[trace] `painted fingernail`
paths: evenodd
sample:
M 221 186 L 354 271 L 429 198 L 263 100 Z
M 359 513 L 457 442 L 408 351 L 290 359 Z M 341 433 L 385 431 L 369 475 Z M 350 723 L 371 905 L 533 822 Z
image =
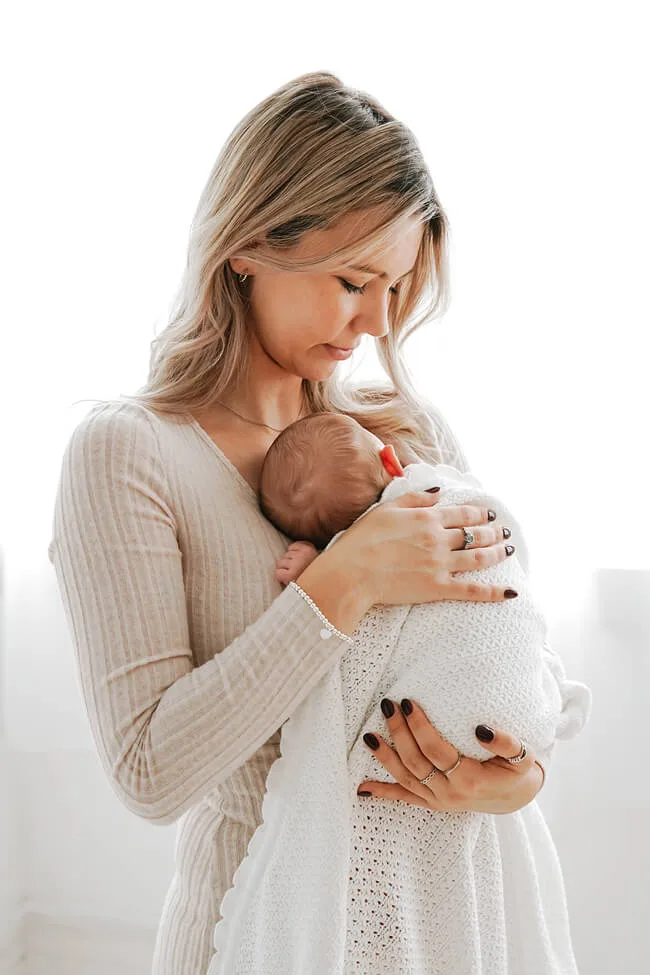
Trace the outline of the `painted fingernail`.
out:
M 492 509 L 488 509 L 488 521 L 492 521 L 496 520 L 496 514 Z
M 373 750 L 377 750 L 379 747 L 379 742 L 375 735 L 371 733 L 364 733 L 363 738 L 364 742 Z
M 518 592 L 512 589 L 506 589 L 504 592 L 504 598 L 509 599 L 514 598 L 518 596 Z
M 515 546 L 511 545 L 507 545 L 505 548 L 507 556 L 511 556 L 515 551 Z
M 357 795 L 367 797 L 372 795 L 373 794 L 369 791 L 363 790 L 357 792 Z
M 435 493 L 439 491 L 440 491 L 440 487 L 438 486 L 427 489 L 424 489 L 429 493 Z
M 481 724 L 476 727 L 475 732 L 478 739 L 485 742 L 491 742 L 494 737 L 494 731 L 488 726 Z
M 385 717 L 389 718 L 393 716 L 395 710 L 394 705 L 392 701 L 384 698 L 380 702 L 381 709 Z
M 412 705 L 409 699 L 404 698 L 401 702 L 401 709 L 404 715 L 408 716 L 412 713 L 413 709 Z
M 504 539 L 510 538 L 511 536 L 511 531 L 508 527 L 503 527 L 502 532 L 503 530 L 503 535 Z

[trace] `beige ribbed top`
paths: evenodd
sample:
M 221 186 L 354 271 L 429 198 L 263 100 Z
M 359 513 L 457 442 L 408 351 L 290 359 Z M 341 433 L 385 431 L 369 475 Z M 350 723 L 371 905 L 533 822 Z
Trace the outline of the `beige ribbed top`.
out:
M 114 401 L 93 408 L 74 430 L 63 455 L 49 554 L 55 570 L 74 647 L 83 696 L 100 758 L 116 796 L 134 813 L 161 825 L 178 821 L 175 874 L 165 900 L 152 969 L 153 975 L 204 975 L 213 952 L 212 937 L 220 902 L 259 822 L 267 772 L 279 753 L 280 727 L 349 645 L 334 635 L 324 640 L 322 621 L 298 592 L 275 581 L 275 564 L 291 542 L 262 515 L 251 485 L 192 417 L 164 418 L 134 403 Z M 449 428 L 435 415 L 441 430 L 441 460 L 467 471 L 466 459 Z

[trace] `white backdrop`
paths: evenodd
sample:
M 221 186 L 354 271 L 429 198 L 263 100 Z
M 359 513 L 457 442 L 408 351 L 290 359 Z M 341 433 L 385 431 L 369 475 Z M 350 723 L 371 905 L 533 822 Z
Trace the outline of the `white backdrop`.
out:
M 650 852 L 643 825 L 650 811 L 647 775 L 635 756 L 648 706 L 650 555 L 644 539 L 648 477 L 648 237 L 650 222 L 647 137 L 648 43 L 639 4 L 550 3 L 534 8 L 510 1 L 502 3 L 326 4 L 318 12 L 290 3 L 222 7 L 205 3 L 36 4 L 12 9 L 2 67 L 10 154 L 3 158 L 3 334 L 1 528 L 4 574 L 0 725 L 9 771 L 0 763 L 0 839 L 15 855 L 0 892 L 0 973 L 3 924 L 24 912 L 47 918 L 121 919 L 144 930 L 144 958 L 172 870 L 174 827 L 155 829 L 119 805 L 99 767 L 78 688 L 71 645 L 47 551 L 60 458 L 73 427 L 92 405 L 78 400 L 133 392 L 146 378 L 150 340 L 161 330 L 183 266 L 189 222 L 215 156 L 241 115 L 275 88 L 302 72 L 323 68 L 375 96 L 415 131 L 451 224 L 452 306 L 444 320 L 418 334 L 406 349 L 416 385 L 448 416 L 478 477 L 508 503 L 528 534 L 534 584 L 570 676 L 590 683 L 594 693 L 593 719 L 579 740 L 559 746 L 542 802 L 563 860 L 581 973 L 647 975 Z M 356 375 L 377 373 L 368 339 Z

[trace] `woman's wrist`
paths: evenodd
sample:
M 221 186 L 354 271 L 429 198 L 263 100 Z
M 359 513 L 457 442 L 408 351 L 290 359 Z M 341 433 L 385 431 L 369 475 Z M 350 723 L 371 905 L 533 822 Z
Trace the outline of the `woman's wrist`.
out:
M 349 563 L 344 563 L 329 549 L 316 557 L 313 561 L 294 581 L 314 602 L 323 615 L 338 629 L 346 635 L 351 635 L 373 604 L 371 596 L 364 581 L 362 573 Z

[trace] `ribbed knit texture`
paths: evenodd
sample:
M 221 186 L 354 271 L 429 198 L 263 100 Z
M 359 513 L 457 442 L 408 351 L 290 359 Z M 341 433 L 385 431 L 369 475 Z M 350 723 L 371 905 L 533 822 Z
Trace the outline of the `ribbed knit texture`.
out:
M 155 824 L 178 822 L 174 874 L 162 911 L 151 975 L 205 975 L 214 950 L 212 940 L 221 901 L 260 821 L 267 772 L 279 754 L 280 727 L 349 645 L 335 636 L 323 640 L 321 619 L 294 589 L 275 581 L 275 565 L 291 541 L 262 516 L 254 490 L 202 428 L 189 417 L 164 418 L 136 404 L 114 401 L 93 408 L 74 430 L 64 452 L 56 500 L 49 556 L 54 566 L 76 657 L 80 684 L 98 753 L 114 792 L 127 808 Z M 453 435 L 438 413 L 440 460 L 465 472 L 468 463 Z

